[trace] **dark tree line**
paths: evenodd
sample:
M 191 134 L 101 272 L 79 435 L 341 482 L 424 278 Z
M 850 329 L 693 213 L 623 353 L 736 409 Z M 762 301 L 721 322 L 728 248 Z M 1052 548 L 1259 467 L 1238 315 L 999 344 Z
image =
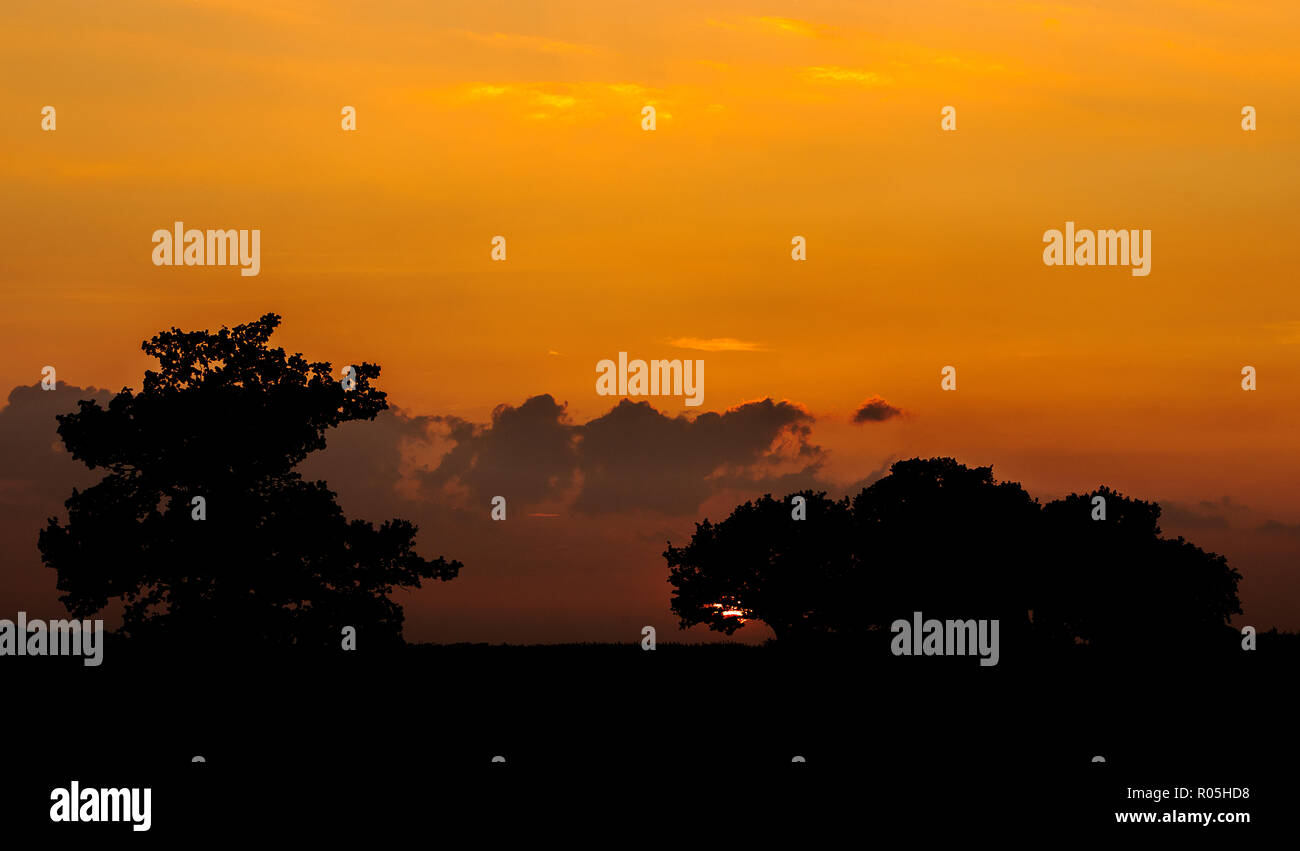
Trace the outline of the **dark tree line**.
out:
M 741 504 L 721 523 L 699 522 L 688 544 L 666 549 L 674 611 L 683 627 L 701 624 L 731 635 L 746 618 L 768 624 L 782 644 L 820 639 L 859 640 L 918 610 L 936 619 L 999 618 L 1003 642 L 1049 649 L 1084 644 L 1108 650 L 1205 642 L 1221 638 L 1232 615 L 1241 613 L 1236 587 L 1242 576 L 1219 555 L 1202 550 L 1186 540 L 1161 537 L 1158 504 L 1126 497 L 1106 488 L 1040 505 L 1017 483 L 995 481 L 991 467 L 969 468 L 948 457 L 895 462 L 889 474 L 852 497 L 830 500 L 824 492 L 803 491 L 777 500 L 770 495 Z M 806 499 L 806 519 L 792 519 L 794 496 Z M 1106 519 L 1094 519 L 1093 497 L 1104 496 Z
M 146 372 L 140 392 L 123 389 L 105 407 L 89 400 L 59 419 L 58 433 L 74 458 L 106 474 L 98 484 L 70 496 L 66 524 L 52 517 L 38 538 L 42 559 L 57 572 L 62 603 L 77 617 L 92 617 L 120 605 L 123 635 L 147 643 L 186 649 L 289 646 L 338 647 L 343 627 L 352 626 L 371 649 L 400 646 L 403 609 L 390 598 L 394 589 L 455 578 L 461 563 L 415 553 L 416 526 L 398 518 L 376 525 L 346 518 L 324 482 L 305 481 L 294 469 L 309 453 L 325 448 L 327 431 L 346 421 L 372 419 L 387 406 L 385 395 L 371 385 L 380 367 L 356 364 L 354 383 L 342 383 L 324 362 L 309 362 L 268 343 L 281 318 L 269 313 L 257 321 L 216 332 L 164 331 L 142 345 L 160 367 Z M 815 640 L 860 641 L 918 610 L 928 619 L 998 618 L 1003 642 L 1053 648 L 1083 644 L 1110 649 L 1212 640 L 1237 613 L 1239 572 L 1187 541 L 1161 537 L 1158 506 L 1103 489 L 1041 505 L 1016 483 L 994 481 L 991 467 L 969 468 L 950 458 L 898 461 L 888 475 L 853 496 L 835 500 L 813 491 L 743 503 L 720 523 L 700 522 L 688 545 L 666 549 L 674 611 L 683 626 L 705 624 L 730 635 L 747 619 L 765 622 L 785 645 Z M 1094 520 L 1093 497 L 1105 497 L 1106 518 Z M 794 496 L 803 497 L 805 519 L 792 519 Z

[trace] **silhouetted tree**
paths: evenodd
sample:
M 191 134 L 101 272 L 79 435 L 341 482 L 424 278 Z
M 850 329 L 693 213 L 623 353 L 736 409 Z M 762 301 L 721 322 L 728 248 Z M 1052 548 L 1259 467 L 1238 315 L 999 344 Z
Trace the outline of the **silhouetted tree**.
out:
M 345 518 L 325 482 L 306 482 L 292 469 L 310 453 L 326 446 L 325 432 L 345 421 L 372 419 L 387 406 L 384 394 L 369 385 L 381 370 L 368 362 L 356 366 L 355 387 L 344 390 L 326 362 L 312 363 L 267 344 L 281 317 L 268 313 L 259 320 L 216 332 L 163 332 L 141 346 L 161 367 L 147 372 L 139 395 L 125 388 L 104 407 L 82 400 L 79 412 L 59 416 L 58 433 L 75 459 L 108 472 L 99 483 L 67 499 L 68 524 L 51 517 L 38 540 L 44 563 L 57 571 L 61 600 L 74 616 L 89 617 L 117 599 L 123 605 L 122 633 L 135 639 L 184 643 L 185 652 L 204 646 L 339 646 L 343 625 L 357 628 L 359 644 L 371 649 L 401 644 L 402 607 L 388 598 L 394 588 L 456 577 L 460 562 L 424 559 L 414 552 L 415 525 L 401 519 L 374 524 Z M 206 520 L 193 519 L 195 496 L 206 501 Z
M 824 493 L 801 492 L 808 500 L 807 520 L 792 520 L 789 497 L 743 503 L 722 523 L 699 522 L 689 544 L 665 550 L 673 592 L 672 608 L 685 628 L 699 623 L 731 635 L 742 623 L 724 612 L 744 610 L 746 619 L 766 622 L 780 640 L 818 635 L 860 639 L 920 610 L 926 619 L 999 619 L 1003 647 L 1070 646 L 1080 642 L 1116 649 L 1139 634 L 1148 643 L 1197 641 L 1221 635 L 1228 617 L 1240 611 L 1236 588 L 1240 575 L 1220 556 L 1205 552 L 1186 541 L 1160 538 L 1158 505 L 1127 499 L 1105 488 L 1107 520 L 1092 520 L 1091 495 L 1074 495 L 1042 507 L 1017 483 L 995 481 L 991 467 L 969 468 L 948 457 L 897 461 L 887 475 L 848 500 L 830 501 Z
M 671 569 L 669 581 L 674 587 L 672 607 L 683 628 L 701 623 L 730 635 L 750 618 L 768 624 L 779 638 L 794 641 L 853 627 L 852 601 L 839 596 L 852 578 L 853 564 L 847 543 L 850 526 L 847 499 L 832 502 L 825 494 L 803 490 L 808 520 L 791 520 L 793 494 L 779 503 L 769 495 L 737 507 L 728 518 L 715 525 L 706 520 L 698 524 L 689 545 L 680 548 L 669 545 L 664 555 Z M 743 617 L 728 613 L 744 611 Z
M 1161 511 L 1159 504 L 1125 497 L 1104 486 L 1094 493 L 1072 495 L 1045 505 L 1043 513 L 1046 539 L 1055 543 L 1049 569 L 1039 574 L 1035 595 L 1035 627 L 1057 641 L 1086 643 L 1112 652 L 1210 641 L 1222 635 L 1229 617 L 1242 613 L 1236 591 L 1241 575 L 1220 555 L 1206 552 L 1181 538 L 1162 539 L 1158 521 Z M 1106 519 L 1092 520 L 1092 498 L 1099 495 L 1105 498 Z
M 1017 482 L 996 482 L 991 467 L 967 467 L 950 458 L 915 459 L 896 462 L 888 474 L 862 490 L 852 501 L 854 525 L 853 551 L 866 574 L 862 582 L 851 590 L 859 597 L 863 621 L 884 631 L 897 619 L 908 619 L 918 610 L 928 619 L 999 619 L 1002 643 L 1013 646 L 1029 625 L 1029 575 L 1038 557 L 1038 504 Z

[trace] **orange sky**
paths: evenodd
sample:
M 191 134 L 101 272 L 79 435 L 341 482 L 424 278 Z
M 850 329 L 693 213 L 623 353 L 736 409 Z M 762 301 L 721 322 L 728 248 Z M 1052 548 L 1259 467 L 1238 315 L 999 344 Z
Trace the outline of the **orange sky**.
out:
M 5 236 L 0 254 L 0 389 L 33 384 L 48 363 L 70 384 L 137 388 L 146 362 L 138 343 L 163 327 L 214 328 L 274 311 L 286 318 L 278 343 L 339 365 L 364 359 L 383 365 L 382 387 L 403 410 L 485 421 L 496 405 L 550 392 L 581 422 L 611 408 L 594 390 L 596 361 L 618 355 L 704 358 L 706 411 L 767 397 L 793 400 L 814 413 L 830 476 L 848 483 L 892 458 L 943 454 L 982 464 L 1044 496 L 1108 484 L 1134 496 L 1196 502 L 1229 496 L 1264 520 L 1300 524 L 1300 305 L 1294 257 L 1300 187 L 1300 7 L 1293 2 L 1013 3 L 470 2 L 49 2 L 7 5 L 0 40 L 0 226 Z M 261 273 L 152 266 L 150 233 L 179 219 L 193 227 L 262 229 Z M 1069 220 L 1087 227 L 1152 230 L 1152 274 L 1142 279 L 1121 268 L 1048 268 L 1041 263 L 1042 233 Z M 1295 629 L 1300 590 L 1287 560 L 1275 554 L 1261 611 Z M 878 393 L 909 416 L 865 428 L 848 423 L 855 406 Z M 669 343 L 684 338 L 745 340 L 753 351 L 690 351 Z M 939 369 L 957 366 L 959 391 L 939 392 Z M 957 107 L 958 132 L 940 132 L 940 107 Z M 491 262 L 489 239 L 507 236 L 509 261 Z M 1259 391 L 1240 390 L 1242 365 L 1259 369 Z M 341 106 L 357 107 L 357 132 L 339 129 Z M 808 261 L 790 260 L 790 238 L 807 237 Z M 56 106 L 58 130 L 41 132 L 40 108 Z M 1256 106 L 1259 130 L 1241 130 L 1240 108 Z M 640 130 L 643 105 L 658 108 L 658 130 Z M 677 400 L 654 401 L 672 413 L 688 410 Z

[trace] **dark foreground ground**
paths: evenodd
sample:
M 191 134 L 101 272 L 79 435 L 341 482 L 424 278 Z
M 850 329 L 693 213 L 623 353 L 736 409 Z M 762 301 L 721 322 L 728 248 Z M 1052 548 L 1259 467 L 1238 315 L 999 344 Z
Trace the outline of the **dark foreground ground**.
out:
M 1300 654 L 1293 637 L 1260 637 L 1259 650 L 1188 659 L 1154 656 L 1117 664 L 1079 655 L 981 669 L 975 659 L 901 659 L 735 645 L 640 645 L 418 646 L 385 658 L 355 652 L 328 658 L 160 658 L 109 645 L 101 668 L 83 667 L 79 660 L 5 658 L 2 685 L 4 734 L 0 813 L 6 839 L 38 832 L 59 847 L 124 842 L 188 848 L 217 836 L 294 840 L 361 830 L 375 846 L 406 836 L 430 846 L 467 847 L 462 828 L 495 848 L 495 838 L 556 836 L 600 847 L 639 847 L 644 834 L 678 835 L 682 845 L 770 843 L 763 838 L 773 821 L 803 833 L 802 847 L 829 847 L 832 827 L 868 842 L 883 831 L 948 829 L 974 836 L 1012 835 L 1027 827 L 1046 840 L 1101 828 L 1180 839 L 1197 830 L 1224 839 L 1263 833 L 1294 837 L 1299 820 L 1296 688 Z M 87 786 L 147 786 L 153 789 L 153 827 L 146 835 L 121 824 L 52 824 L 49 791 L 74 779 Z M 1250 812 L 1252 824 L 1116 826 L 1115 811 Z M 1128 788 L 1189 789 L 1192 798 L 1151 803 L 1127 798 Z M 1200 788 L 1248 789 L 1249 798 L 1197 800 Z

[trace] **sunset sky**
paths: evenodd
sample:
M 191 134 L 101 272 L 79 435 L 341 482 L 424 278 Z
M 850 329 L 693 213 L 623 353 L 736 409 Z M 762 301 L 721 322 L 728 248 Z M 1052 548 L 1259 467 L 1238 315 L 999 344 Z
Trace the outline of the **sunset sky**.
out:
M 809 481 L 841 493 L 903 457 L 945 455 L 984 466 L 1044 500 L 1105 485 L 1166 506 L 1163 530 L 1224 554 L 1244 575 L 1240 624 L 1300 629 L 1300 297 L 1294 256 L 1300 217 L 1300 6 L 1293 2 L 713 2 L 284 2 L 280 0 L 80 3 L 8 2 L 0 35 L 0 292 L 0 397 L 37 383 L 47 363 L 73 388 L 138 388 L 148 361 L 138 344 L 163 328 L 215 329 L 275 312 L 285 317 L 275 343 L 339 367 L 364 360 L 383 365 L 379 386 L 400 413 L 347 429 L 317 463 L 351 514 L 408 517 L 421 525 L 421 552 L 464 560 L 461 579 L 407 596 L 408 639 L 448 641 L 638 640 L 643 623 L 680 638 L 669 610 L 663 542 L 684 543 L 696 519 L 721 519 L 737 501 Z M 74 465 L 48 451 L 54 423 L 21 413 L 50 403 L 31 390 L 0 411 L 3 599 L 54 613 L 53 573 L 38 566 L 34 531 L 70 491 Z M 619 355 L 705 360 L 704 405 L 649 399 L 666 416 L 732 412 L 721 439 L 649 438 L 609 413 L 619 399 L 595 394 L 596 362 Z M 238 269 L 154 267 L 150 234 L 178 220 L 193 228 L 261 228 L 261 275 L 241 278 Z M 1044 266 L 1042 234 L 1065 225 L 1152 230 L 1152 271 Z M 517 447 L 580 430 L 587 455 L 570 463 Z M 454 447 L 479 465 L 500 475 L 473 482 L 442 457 Z M 509 484 L 510 520 L 492 525 L 483 494 Z M 855 410 L 876 395 L 902 414 L 854 424 Z M 939 390 L 943 366 L 957 367 L 957 392 Z M 490 260 L 491 238 L 507 237 L 508 261 Z M 943 106 L 957 108 L 957 132 L 939 130 Z M 1242 366 L 1258 369 L 1258 391 L 1241 390 Z M 40 130 L 42 106 L 57 108 L 57 131 Z M 790 260 L 792 236 L 807 238 L 807 261 Z M 342 106 L 357 108 L 357 131 L 340 129 Z M 474 431 L 505 404 L 501 431 Z M 1258 130 L 1242 131 L 1242 106 L 1257 108 Z M 641 130 L 643 106 L 656 106 L 657 130 Z M 769 635 L 755 624 L 737 638 Z

